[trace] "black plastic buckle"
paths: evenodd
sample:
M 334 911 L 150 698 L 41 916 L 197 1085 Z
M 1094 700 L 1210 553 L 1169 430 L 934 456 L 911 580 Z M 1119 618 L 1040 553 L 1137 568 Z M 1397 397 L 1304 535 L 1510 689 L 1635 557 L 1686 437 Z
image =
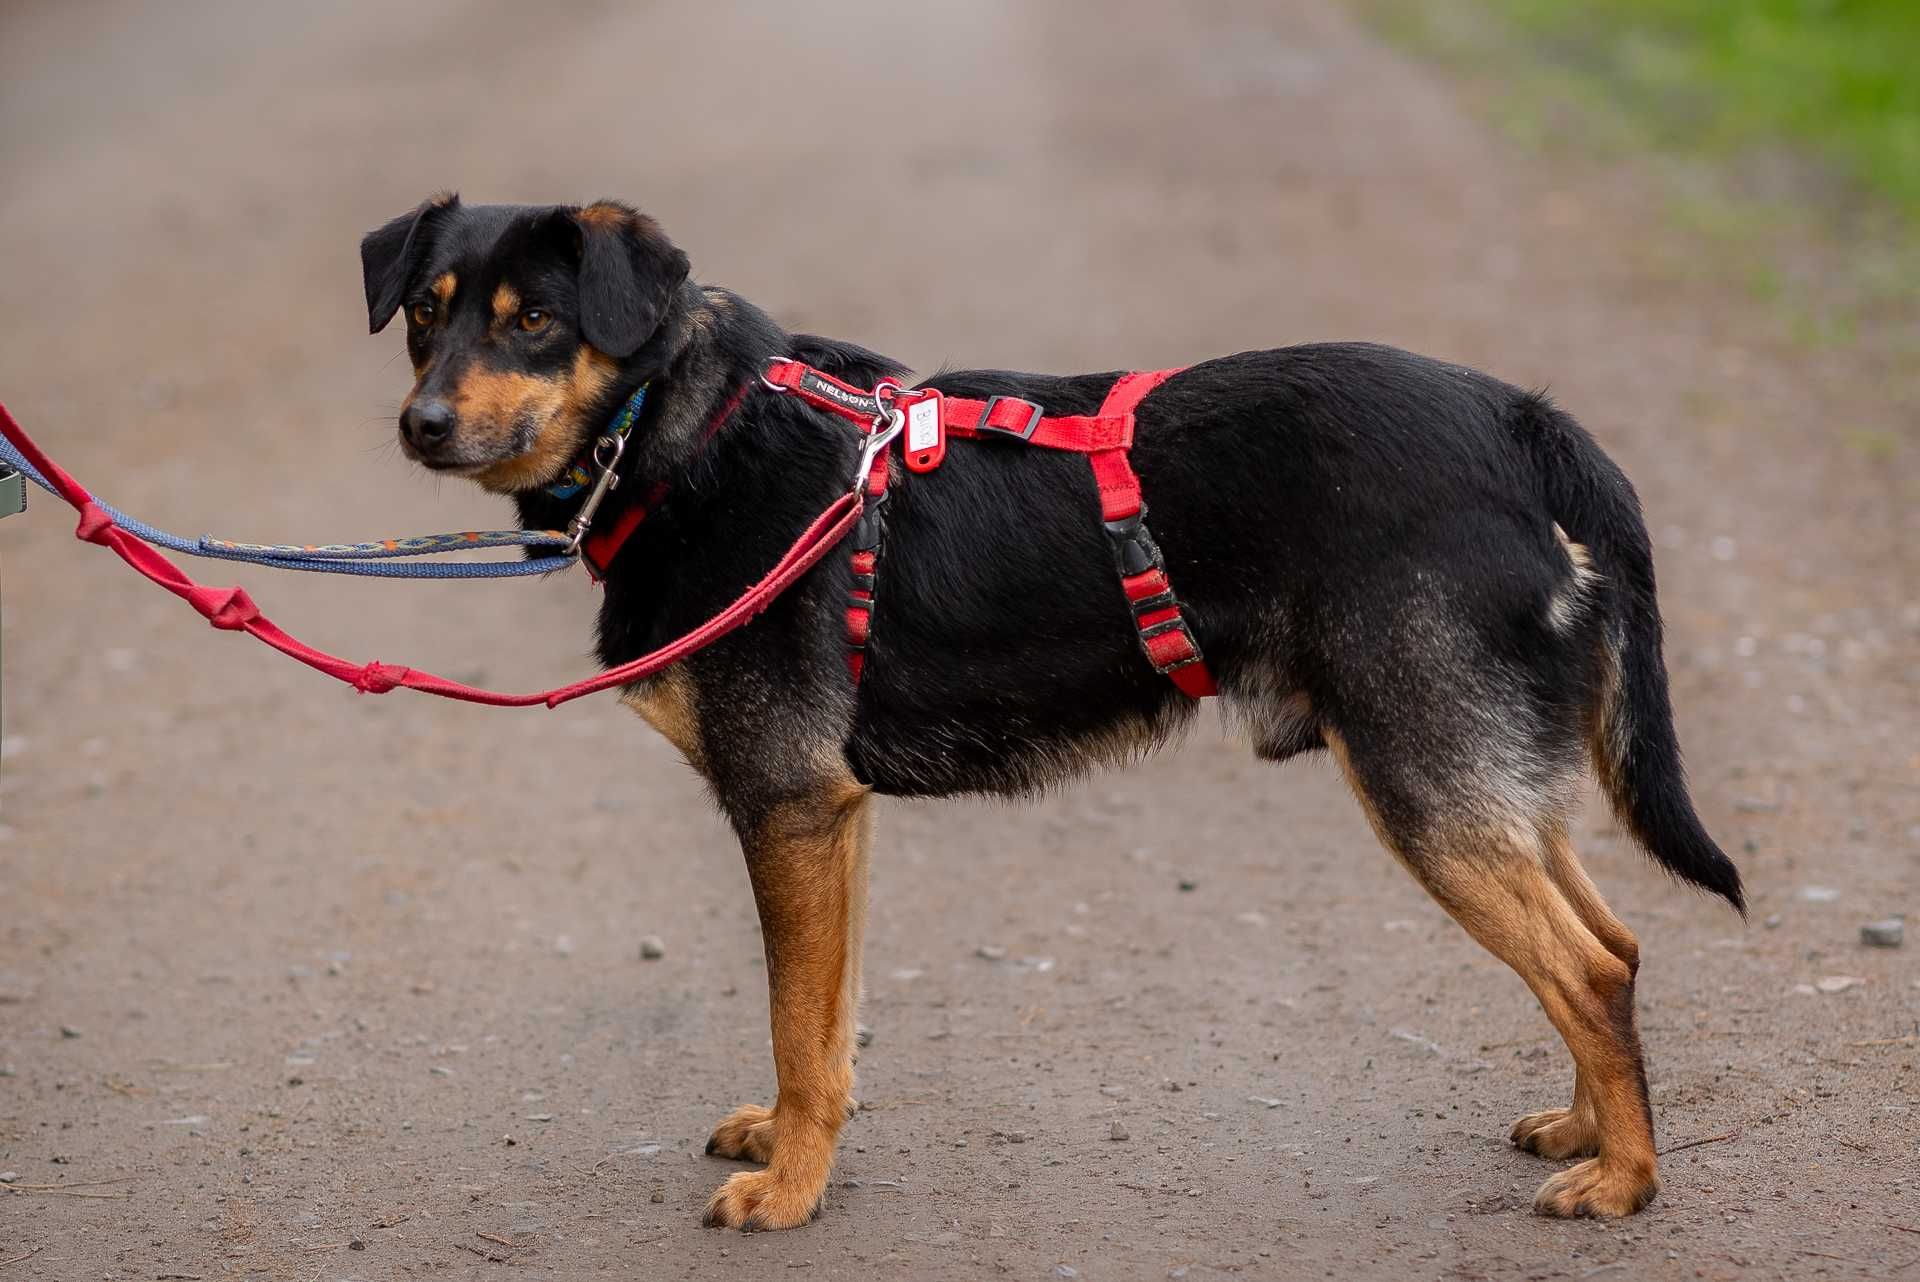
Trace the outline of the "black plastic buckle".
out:
M 853 551 L 876 551 L 882 538 L 883 511 L 888 495 L 887 491 L 878 494 L 868 497 L 860 517 L 856 524 L 850 543 Z
M 1117 568 L 1124 578 L 1136 575 L 1162 564 L 1161 552 L 1144 525 L 1146 510 L 1144 504 L 1140 511 L 1128 517 L 1102 522 L 1112 544 Z
M 1000 435 L 1026 442 L 1030 440 L 1044 416 L 1043 406 L 1023 398 L 995 395 L 987 400 L 975 430 L 977 434 L 989 434 Z M 1024 426 L 1018 429 L 990 425 L 989 421 L 997 404 L 1006 401 L 1026 406 L 1031 412 Z

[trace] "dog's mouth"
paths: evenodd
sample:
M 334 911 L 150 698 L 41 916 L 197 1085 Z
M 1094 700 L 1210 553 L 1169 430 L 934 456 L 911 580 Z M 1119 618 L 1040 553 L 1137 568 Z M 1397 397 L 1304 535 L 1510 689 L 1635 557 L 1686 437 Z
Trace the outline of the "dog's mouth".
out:
M 556 482 L 580 453 L 584 436 L 575 426 L 522 414 L 503 427 L 462 424 L 446 447 L 424 452 L 402 436 L 402 454 L 436 475 L 471 480 L 492 492 L 510 494 L 540 489 Z

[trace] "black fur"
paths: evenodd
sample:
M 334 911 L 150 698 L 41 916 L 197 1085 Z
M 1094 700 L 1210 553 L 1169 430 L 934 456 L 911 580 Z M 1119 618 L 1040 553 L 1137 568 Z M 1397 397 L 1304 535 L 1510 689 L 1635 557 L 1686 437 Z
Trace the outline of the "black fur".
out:
M 394 219 L 362 238 L 361 251 L 370 333 L 379 333 L 390 322 L 408 291 L 418 286 L 418 273 L 429 252 L 428 239 L 433 222 L 459 202 L 452 196 L 427 200 L 407 214 Z
M 579 236 L 579 311 L 581 335 L 593 346 L 618 359 L 628 358 L 656 331 L 678 287 L 686 278 L 690 268 L 688 257 L 661 234 L 655 224 L 617 206 L 629 217 L 583 223 L 567 217 L 561 220 Z

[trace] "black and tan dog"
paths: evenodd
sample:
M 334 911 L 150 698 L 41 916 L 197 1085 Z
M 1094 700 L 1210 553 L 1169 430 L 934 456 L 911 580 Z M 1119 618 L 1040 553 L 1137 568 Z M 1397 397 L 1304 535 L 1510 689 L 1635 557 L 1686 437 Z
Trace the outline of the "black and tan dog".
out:
M 1568 814 L 1589 760 L 1624 823 L 1665 869 L 1742 906 L 1740 877 L 1697 820 L 1684 783 L 1670 712 L 1650 545 L 1630 483 L 1578 425 L 1543 399 L 1471 370 L 1377 346 L 1333 343 L 1245 353 L 1193 365 L 1144 399 L 1133 454 L 1167 564 L 1224 699 L 1264 759 L 1331 751 L 1383 843 L 1474 938 L 1523 976 L 1574 1056 L 1573 1105 L 1520 1118 L 1512 1141 L 1547 1158 L 1589 1158 L 1547 1179 L 1534 1203 L 1546 1215 L 1628 1215 L 1658 1189 L 1650 1109 L 1635 1021 L 1636 940 L 1598 895 L 1568 841 Z M 852 568 L 831 555 L 749 626 L 624 696 L 704 777 L 741 840 L 764 932 L 778 1091 L 773 1107 L 744 1106 L 719 1123 L 708 1152 L 767 1164 L 730 1177 L 710 1200 L 709 1224 L 791 1228 L 816 1213 L 851 1097 L 872 795 L 1028 794 L 1161 745 L 1191 720 L 1198 705 L 1149 666 L 1130 623 L 1085 457 L 986 441 L 955 446 L 937 472 L 892 485 L 864 681 L 849 680 L 843 628 Z M 854 345 L 786 332 L 740 296 L 690 281 L 688 260 L 651 220 L 615 203 L 558 207 L 466 206 L 441 196 L 366 236 L 362 249 L 372 330 L 403 312 L 417 381 L 399 416 L 406 454 L 515 499 L 529 527 L 561 528 L 581 501 L 550 490 L 639 386 L 649 389 L 606 510 L 665 493 L 610 565 L 597 629 L 601 661 L 613 666 L 690 631 L 757 579 L 848 483 L 859 433 L 799 399 L 758 389 L 768 360 L 789 355 L 864 388 L 902 367 Z M 949 396 L 1026 398 L 1059 415 L 1092 414 L 1117 378 L 966 371 L 929 380 Z

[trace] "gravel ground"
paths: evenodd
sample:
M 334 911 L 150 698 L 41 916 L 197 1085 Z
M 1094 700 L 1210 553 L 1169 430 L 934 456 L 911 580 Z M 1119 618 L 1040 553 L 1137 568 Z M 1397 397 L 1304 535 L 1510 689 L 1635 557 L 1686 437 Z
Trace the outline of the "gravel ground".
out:
M 1662 879 L 1592 807 L 1580 846 L 1645 951 L 1640 996 L 1661 1143 L 1666 1191 L 1626 1223 L 1548 1223 L 1526 1209 L 1548 1165 L 1506 1147 L 1512 1117 L 1567 1100 L 1572 1067 L 1523 985 L 1475 946 L 1384 856 L 1326 765 L 1269 767 L 1208 726 L 1177 752 L 1030 807 L 887 804 L 876 851 L 861 1099 L 822 1218 L 799 1232 L 746 1236 L 701 1230 L 699 1208 L 732 1166 L 700 1153 L 713 1121 L 772 1090 L 759 943 L 739 854 L 672 750 L 608 701 L 509 714 L 397 695 L 364 699 L 224 634 L 74 541 L 50 502 L 6 523 L 6 754 L 0 793 L 0 1164 L 0 1278 L 765 1277 L 790 1266 L 824 1277 L 1834 1278 L 1920 1276 L 1920 951 L 1862 944 L 1861 926 L 1920 907 L 1920 613 L 1912 394 L 1870 342 L 1822 348 L 1782 341 L 1763 306 L 1696 270 L 1644 174 L 1514 151 L 1439 76 L 1387 49 L 1333 3 L 954 5 L 909 20 L 891 5 L 67 5 L 19 0 L 0 19 L 0 395 L 84 480 L 160 525 L 251 538 L 362 537 L 497 523 L 501 506 L 407 468 L 391 447 L 400 342 L 365 337 L 356 239 L 438 186 L 483 199 L 632 198 L 664 220 L 706 279 L 738 287 L 791 324 L 856 338 L 909 360 L 1066 369 L 1161 365 L 1318 337 L 1384 339 L 1554 389 L 1637 478 L 1658 543 L 1680 724 L 1703 813 L 1751 879 L 1752 924 Z M 593 597 L 583 582 L 409 586 L 244 575 L 280 622 L 328 647 L 528 689 L 583 671 Z M 1858 424 L 1907 432 L 1892 459 L 1848 444 Z

